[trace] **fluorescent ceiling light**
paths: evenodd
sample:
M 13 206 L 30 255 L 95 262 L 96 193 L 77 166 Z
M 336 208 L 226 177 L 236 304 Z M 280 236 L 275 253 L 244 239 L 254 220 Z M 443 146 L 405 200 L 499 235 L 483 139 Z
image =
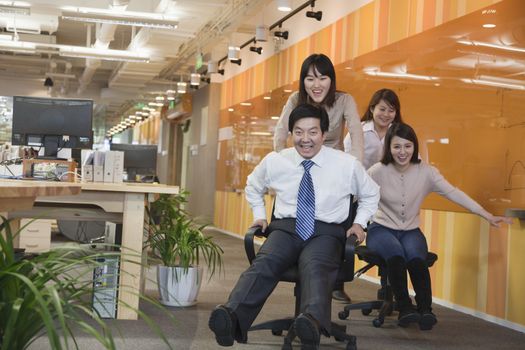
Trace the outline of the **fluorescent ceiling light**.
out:
M 0 3 L 1 6 L 18 7 L 29 7 L 32 5 L 28 2 L 24 1 L 8 1 L 2 0 Z
M 27 2 L 17 1 L 0 1 L 0 14 L 7 15 L 20 15 L 29 16 L 30 14 L 30 6 L 32 5 Z
M 67 57 L 78 57 L 117 61 L 140 62 L 150 62 L 150 57 L 147 52 L 136 52 L 128 50 L 101 49 L 97 48 L 76 46 L 53 44 L 28 42 L 24 41 L 18 41 L 0 40 L 0 49 L 19 52 L 19 51 L 35 53 L 36 51 L 49 54 L 56 54 Z
M 476 79 L 459 79 L 463 82 L 471 84 L 482 85 L 497 87 L 513 89 L 521 90 L 525 90 L 525 84 L 522 85 L 514 84 L 499 82 L 486 80 Z
M 52 72 L 46 72 L 45 75 L 47 77 L 52 77 L 70 79 L 76 79 L 76 76 L 73 74 L 60 73 Z
M 36 44 L 31 42 L 17 41 L 13 41 L 3 40 L 1 41 L 0 42 L 0 48 L 7 48 L 20 49 L 35 50 L 36 48 Z
M 69 46 L 59 45 L 59 55 L 67 57 L 78 57 L 98 59 L 107 60 L 119 61 L 138 62 L 149 62 L 150 58 L 147 53 L 129 51 L 125 50 L 103 49 L 87 47 L 73 46 Z
M 463 45 L 472 46 L 485 47 L 504 50 L 509 51 L 524 53 L 525 53 L 525 48 L 514 47 L 510 46 L 488 43 L 476 41 L 463 40 L 459 40 L 456 42 Z
M 273 134 L 270 132 L 264 132 L 258 131 L 255 131 L 248 133 L 253 136 L 270 136 Z
M 121 25 L 136 26 L 163 29 L 176 29 L 178 26 L 177 18 L 158 13 L 142 12 L 125 11 L 113 9 L 83 8 L 84 7 L 63 7 L 62 18 L 68 20 L 95 23 L 107 23 Z
M 368 75 L 375 76 L 394 78 L 403 78 L 419 80 L 425 80 L 429 81 L 434 80 L 438 80 L 439 78 L 432 76 L 419 75 L 407 73 L 400 73 L 384 72 L 373 70 L 364 70 L 364 73 Z

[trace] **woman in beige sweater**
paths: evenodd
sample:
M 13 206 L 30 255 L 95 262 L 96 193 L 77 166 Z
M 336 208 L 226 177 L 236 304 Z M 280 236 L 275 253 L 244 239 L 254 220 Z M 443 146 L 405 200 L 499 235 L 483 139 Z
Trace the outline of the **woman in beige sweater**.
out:
M 292 110 L 299 104 L 307 103 L 323 107 L 328 112 L 330 128 L 326 133 L 324 145 L 336 149 L 343 150 L 343 144 L 342 139 L 344 127 L 349 130 L 351 150 L 348 152 L 361 161 L 363 157 L 363 134 L 355 101 L 351 95 L 336 90 L 336 78 L 334 66 L 329 58 L 323 54 L 312 54 L 304 60 L 301 67 L 299 83 L 299 90 L 290 95 L 282 111 L 274 132 L 274 151 L 278 152 L 285 148 L 289 132 L 289 117 Z
M 492 225 L 497 227 L 502 222 L 510 224 L 512 219 L 492 215 L 462 191 L 450 184 L 439 172 L 436 168 L 418 159 L 418 140 L 414 131 L 408 124 L 396 123 L 391 126 L 386 134 L 383 159 L 368 170 L 369 174 L 380 187 L 380 199 L 379 208 L 368 228 L 367 246 L 378 253 L 387 263 L 387 273 L 399 309 L 398 324 L 406 328 L 411 322 L 418 322 L 421 330 L 430 330 L 437 321 L 431 307 L 432 299 L 430 274 L 426 262 L 428 249 L 425 237 L 419 228 L 419 214 L 421 203 L 428 194 L 435 192 L 451 200 L 485 219 Z M 412 306 L 407 287 L 407 270 L 408 270 L 416 295 L 417 310 Z

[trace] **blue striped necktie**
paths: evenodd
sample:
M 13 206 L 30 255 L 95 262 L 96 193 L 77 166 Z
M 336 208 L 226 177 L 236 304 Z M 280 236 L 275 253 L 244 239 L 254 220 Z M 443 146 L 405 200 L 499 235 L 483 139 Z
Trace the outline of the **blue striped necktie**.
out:
M 306 240 L 314 233 L 315 219 L 315 195 L 312 178 L 310 172 L 311 167 L 315 164 L 310 160 L 305 160 L 301 163 L 305 170 L 301 181 L 299 187 L 297 202 L 296 229 L 297 234 L 304 240 Z

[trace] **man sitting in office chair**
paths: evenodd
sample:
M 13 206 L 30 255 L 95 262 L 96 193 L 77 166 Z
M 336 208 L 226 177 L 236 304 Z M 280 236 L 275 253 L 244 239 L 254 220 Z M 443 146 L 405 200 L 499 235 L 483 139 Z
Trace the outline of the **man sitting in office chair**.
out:
M 379 199 L 379 188 L 367 174 L 362 165 L 351 155 L 322 145 L 329 126 L 329 120 L 325 109 L 303 103 L 293 110 L 289 119 L 289 129 L 293 137 L 294 147 L 268 154 L 248 177 L 245 193 L 254 213 L 254 226 L 261 226 L 263 231 L 269 229 L 271 233 L 259 251 L 252 265 L 241 275 L 226 304 L 217 306 L 210 315 L 209 326 L 220 346 L 231 346 L 235 341 L 246 342 L 247 332 L 267 299 L 277 284 L 282 273 L 294 265 L 298 266 L 301 287 L 301 313 L 295 320 L 294 327 L 304 349 L 315 349 L 319 348 L 320 334 L 330 334 L 331 292 L 336 279 L 346 238 L 355 234 L 359 243 L 365 239 L 364 228 L 368 220 L 376 211 Z M 263 193 L 272 188 L 276 192 L 274 218 L 268 227 Z M 358 196 L 359 207 L 353 225 L 345 232 L 342 224 L 348 216 L 351 194 Z

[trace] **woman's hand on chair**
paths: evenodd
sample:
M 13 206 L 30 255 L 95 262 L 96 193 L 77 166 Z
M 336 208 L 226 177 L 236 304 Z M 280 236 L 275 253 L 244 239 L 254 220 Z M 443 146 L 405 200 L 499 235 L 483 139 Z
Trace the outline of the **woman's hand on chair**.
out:
M 357 237 L 357 243 L 360 244 L 365 240 L 366 236 L 366 234 L 360 224 L 354 223 L 347 231 L 346 233 L 347 237 L 354 235 Z
M 263 219 L 256 219 L 251 226 L 252 227 L 258 226 L 262 228 L 261 229 L 262 233 L 264 233 L 268 225 L 268 224 L 267 220 Z

